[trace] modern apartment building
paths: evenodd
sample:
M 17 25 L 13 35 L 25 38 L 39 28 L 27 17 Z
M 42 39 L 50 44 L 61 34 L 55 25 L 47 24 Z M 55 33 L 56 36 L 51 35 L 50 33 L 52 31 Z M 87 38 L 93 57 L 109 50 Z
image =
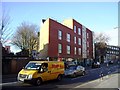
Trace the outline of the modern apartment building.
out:
M 120 47 L 118 46 L 107 45 L 106 58 L 108 60 L 117 60 L 119 58 L 120 54 Z
M 87 28 L 75 20 L 73 19 L 67 19 L 62 22 L 64 23 L 60 23 L 55 20 L 49 18 L 46 20 L 44 20 L 42 25 L 40 29 L 40 44 L 39 50 L 40 54 L 40 58 L 49 58 L 53 60 L 53 59 L 60 60 L 66 59 L 68 60 L 77 59 L 77 60 L 88 59 L 86 58 L 92 59 L 93 57 L 93 38 L 92 31 Z

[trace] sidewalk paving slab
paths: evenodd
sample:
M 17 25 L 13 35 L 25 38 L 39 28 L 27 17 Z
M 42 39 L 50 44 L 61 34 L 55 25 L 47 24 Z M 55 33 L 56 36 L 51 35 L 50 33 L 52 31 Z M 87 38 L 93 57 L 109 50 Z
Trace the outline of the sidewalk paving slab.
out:
M 118 86 L 119 83 L 118 80 L 120 76 L 119 77 L 120 74 L 111 74 L 113 75 L 108 75 L 103 77 L 103 81 L 101 78 L 99 79 L 94 80 L 83 84 L 76 87 L 74 88 L 119 88 L 119 84 Z

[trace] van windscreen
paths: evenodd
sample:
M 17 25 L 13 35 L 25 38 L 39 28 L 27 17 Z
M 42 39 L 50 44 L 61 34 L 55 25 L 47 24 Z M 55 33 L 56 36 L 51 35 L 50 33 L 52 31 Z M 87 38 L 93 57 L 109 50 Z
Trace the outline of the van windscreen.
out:
M 41 64 L 35 63 L 28 63 L 25 67 L 25 69 L 32 69 L 37 70 L 41 68 Z

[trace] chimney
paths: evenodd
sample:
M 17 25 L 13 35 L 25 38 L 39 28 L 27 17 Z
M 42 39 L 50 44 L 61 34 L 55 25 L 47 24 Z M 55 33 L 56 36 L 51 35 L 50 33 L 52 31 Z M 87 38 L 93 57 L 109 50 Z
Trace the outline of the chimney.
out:
M 47 19 L 42 19 L 42 23 L 44 23 L 46 20 Z

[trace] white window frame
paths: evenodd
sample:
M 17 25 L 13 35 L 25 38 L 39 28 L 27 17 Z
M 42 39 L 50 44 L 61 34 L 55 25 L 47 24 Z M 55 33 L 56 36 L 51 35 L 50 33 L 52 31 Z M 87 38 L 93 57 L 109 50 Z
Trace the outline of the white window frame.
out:
M 58 53 L 62 53 L 62 44 L 58 44 Z
M 70 51 L 70 47 L 71 46 L 67 45 L 67 54 L 68 54 L 72 53 Z
M 74 24 L 74 33 L 76 33 L 76 30 L 77 28 Z
M 67 38 L 67 42 L 70 42 L 70 34 L 68 32 L 66 38 Z
M 62 40 L 62 31 L 60 30 L 58 30 L 58 39 L 61 40 Z

